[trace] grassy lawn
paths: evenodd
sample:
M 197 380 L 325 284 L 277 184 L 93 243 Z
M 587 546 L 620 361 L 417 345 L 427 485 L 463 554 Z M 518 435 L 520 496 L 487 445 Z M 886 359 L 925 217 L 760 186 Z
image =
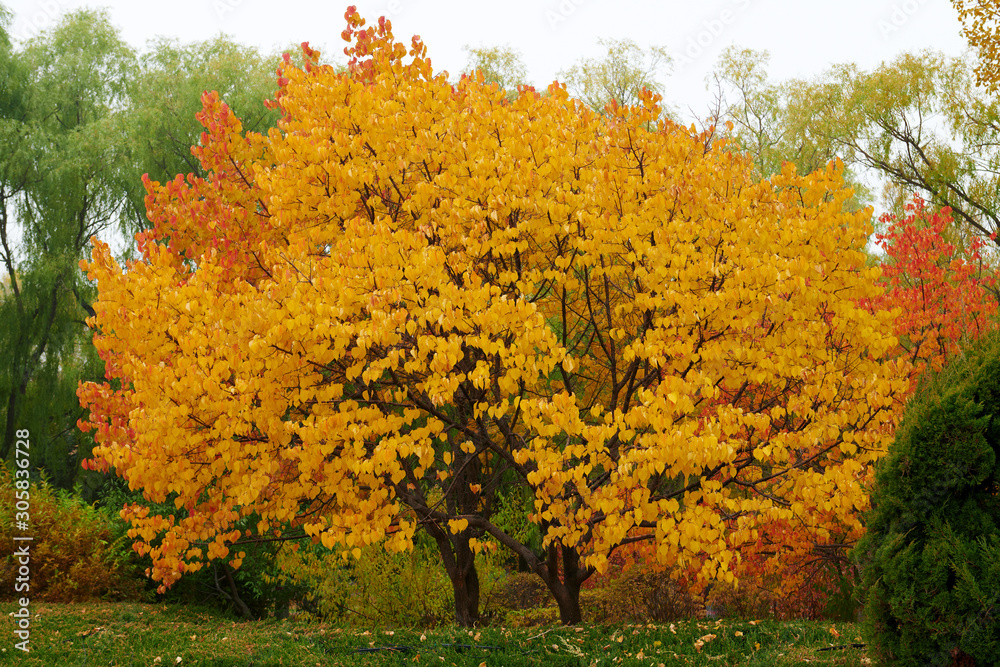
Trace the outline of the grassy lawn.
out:
M 725 620 L 622 627 L 579 627 L 487 628 L 471 631 L 448 627 L 431 630 L 341 629 L 314 621 L 297 620 L 241 622 L 213 611 L 173 606 L 123 603 L 39 604 L 31 606 L 30 654 L 15 648 L 13 604 L 0 604 L 3 619 L 0 664 L 50 666 L 93 665 L 210 665 L 260 667 L 272 665 L 421 665 L 463 666 L 578 665 L 716 665 L 868 665 L 864 649 L 817 650 L 862 641 L 852 624 Z

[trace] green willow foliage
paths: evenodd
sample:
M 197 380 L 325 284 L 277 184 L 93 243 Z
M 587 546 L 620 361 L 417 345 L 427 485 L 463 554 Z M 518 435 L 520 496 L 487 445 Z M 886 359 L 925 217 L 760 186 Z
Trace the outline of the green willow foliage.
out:
M 262 101 L 274 94 L 277 56 L 269 57 L 220 37 L 202 43 L 184 44 L 162 39 L 151 43 L 142 55 L 124 42 L 105 12 L 86 10 L 65 14 L 57 25 L 15 48 L 5 30 L 12 15 L 0 4 L 0 174 L 0 350 L 0 461 L 12 458 L 15 430 L 26 429 L 31 433 L 32 469 L 45 470 L 54 485 L 66 489 L 82 482 L 85 497 L 91 500 L 102 476 L 80 470 L 80 461 L 90 455 L 93 439 L 76 427 L 84 413 L 75 394 L 79 381 L 101 379 L 105 369 L 91 342 L 92 332 L 85 323 L 95 291 L 77 266 L 94 234 L 106 239 L 127 238 L 148 226 L 141 175 L 165 182 L 180 174 L 202 175 L 190 152 L 204 129 L 196 118 L 204 91 L 215 90 L 248 122 L 248 128 L 265 131 L 276 124 L 277 112 L 265 108 Z
M 117 109 L 124 104 L 125 80 L 134 67 L 134 55 L 101 12 L 83 11 L 67 15 L 59 24 L 1 60 L 12 96 L 0 111 L 6 152 L 0 157 L 0 260 L 4 272 L 0 303 L 0 350 L 0 459 L 10 458 L 16 430 L 27 429 L 32 434 L 31 466 L 46 469 L 57 487 L 73 486 L 81 457 L 88 455 L 92 443 L 74 425 L 83 414 L 75 395 L 78 380 L 101 375 L 100 365 L 83 322 L 92 290 L 77 266 L 88 238 L 113 226 L 121 206 L 117 177 L 124 149 L 116 121 Z

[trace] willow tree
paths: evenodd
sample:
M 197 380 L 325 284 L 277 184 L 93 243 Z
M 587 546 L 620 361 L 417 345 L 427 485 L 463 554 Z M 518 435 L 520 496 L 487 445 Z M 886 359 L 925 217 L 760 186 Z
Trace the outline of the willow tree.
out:
M 118 183 L 124 152 L 121 134 L 117 127 L 119 112 L 125 104 L 125 81 L 132 69 L 135 57 L 102 12 L 82 11 L 66 15 L 53 29 L 43 32 L 15 52 L 5 51 L 10 96 L 2 96 L 5 150 L 0 159 L 0 241 L 5 283 L 0 302 L 0 346 L 5 351 L 0 364 L 0 422 L 3 428 L 0 458 L 12 456 L 16 430 L 25 429 L 32 433 L 32 466 L 46 468 L 55 484 L 71 486 L 92 442 L 74 426 L 83 414 L 74 393 L 79 380 L 100 377 L 98 360 L 84 323 L 92 290 L 77 266 L 90 237 L 116 225 L 123 198 Z
M 174 40 L 161 38 L 151 42 L 139 59 L 138 66 L 129 80 L 129 112 L 123 123 L 123 133 L 127 138 L 129 153 L 128 168 L 121 182 L 129 198 L 125 216 L 131 233 L 148 228 L 142 181 L 144 173 L 154 180 L 169 180 L 178 173 L 205 177 L 190 147 L 199 143 L 203 128 L 196 118 L 201 106 L 201 95 L 206 91 L 215 91 L 243 120 L 247 130 L 265 132 L 276 124 L 278 113 L 264 106 L 264 101 L 272 97 L 276 88 L 274 73 L 279 57 L 262 54 L 256 48 L 240 45 L 222 35 L 210 40 L 185 44 Z

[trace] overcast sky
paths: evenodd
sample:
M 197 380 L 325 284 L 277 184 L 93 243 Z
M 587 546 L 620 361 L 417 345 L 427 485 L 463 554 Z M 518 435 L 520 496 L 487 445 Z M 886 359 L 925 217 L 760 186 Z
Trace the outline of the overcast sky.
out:
M 579 58 L 602 56 L 598 38 L 631 38 L 642 46 L 661 45 L 674 57 L 674 72 L 663 78 L 666 102 L 683 112 L 689 109 L 704 117 L 711 99 L 705 82 L 723 48 L 732 44 L 771 52 L 770 72 L 775 80 L 820 75 L 831 63 L 854 62 L 866 70 L 903 52 L 932 48 L 956 56 L 966 49 L 955 10 L 948 0 L 730 0 L 453 0 L 363 0 L 355 3 L 370 23 L 383 15 L 392 20 L 395 37 L 408 45 L 411 34 L 423 37 L 436 70 L 461 71 L 467 58 L 462 46 L 509 45 L 522 53 L 531 83 L 543 88 Z M 10 33 L 21 40 L 53 24 L 61 13 L 83 7 L 106 7 L 127 42 L 140 49 L 154 36 L 174 36 L 185 42 L 203 40 L 223 32 L 242 43 L 255 45 L 268 52 L 306 41 L 332 54 L 342 52 L 345 3 L 313 0 L 171 0 L 162 3 L 143 0 L 0 0 L 16 14 Z

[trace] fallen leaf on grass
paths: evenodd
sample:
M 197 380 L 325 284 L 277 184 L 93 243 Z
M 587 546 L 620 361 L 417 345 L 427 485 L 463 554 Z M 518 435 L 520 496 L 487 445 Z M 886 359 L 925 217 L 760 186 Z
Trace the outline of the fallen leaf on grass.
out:
M 839 638 L 841 636 L 839 632 L 837 631 L 835 627 L 831 627 L 829 630 L 830 634 L 834 636 L 835 638 Z
M 715 634 L 708 634 L 701 637 L 695 641 L 694 646 L 696 651 L 700 653 L 705 644 L 713 640 L 717 637 Z

